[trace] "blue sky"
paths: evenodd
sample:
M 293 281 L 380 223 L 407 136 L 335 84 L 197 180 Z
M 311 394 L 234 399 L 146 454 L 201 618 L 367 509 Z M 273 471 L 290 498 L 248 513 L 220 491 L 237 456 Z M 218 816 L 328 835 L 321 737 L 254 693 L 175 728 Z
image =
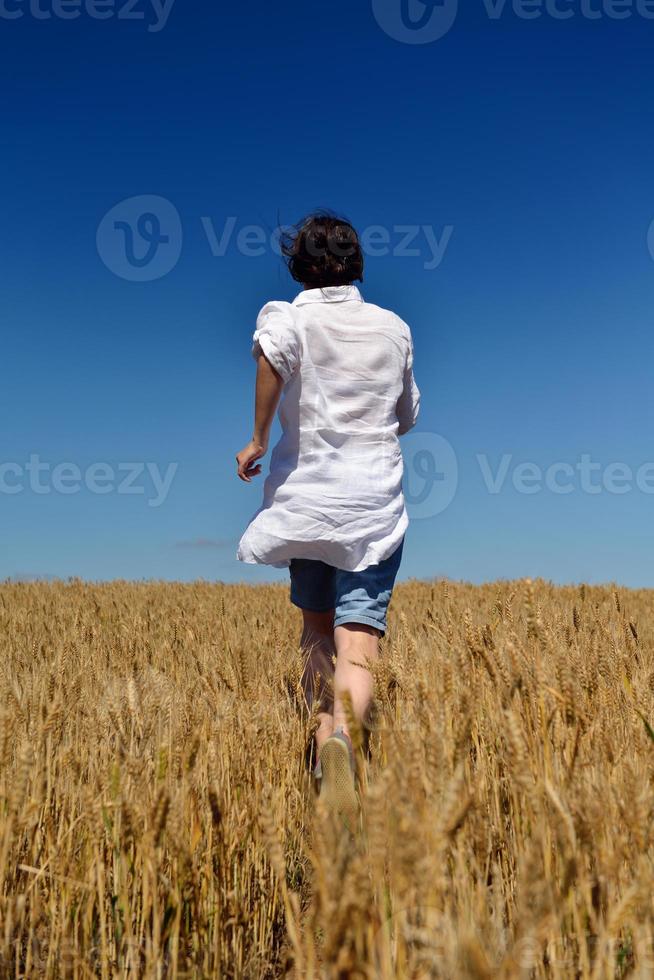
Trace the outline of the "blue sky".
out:
M 257 310 L 270 298 L 290 299 L 296 291 L 274 249 L 274 230 L 319 205 L 343 211 L 369 238 L 364 297 L 395 309 L 412 326 L 423 409 L 417 431 L 406 445 L 407 489 L 412 517 L 401 576 L 447 576 L 479 581 L 518 576 L 652 586 L 654 467 L 652 374 L 654 287 L 654 195 L 654 21 L 645 1 L 567 0 L 541 7 L 479 3 L 433 5 L 397 0 L 220 4 L 137 4 L 6 0 L 0 12 L 0 78 L 4 89 L 1 162 L 4 169 L 0 493 L 0 576 L 245 580 L 284 579 L 283 572 L 240 565 L 234 558 L 236 540 L 260 502 L 261 481 L 246 487 L 234 475 L 234 454 L 250 436 L 254 371 L 249 345 Z M 439 38 L 419 38 L 420 17 Z

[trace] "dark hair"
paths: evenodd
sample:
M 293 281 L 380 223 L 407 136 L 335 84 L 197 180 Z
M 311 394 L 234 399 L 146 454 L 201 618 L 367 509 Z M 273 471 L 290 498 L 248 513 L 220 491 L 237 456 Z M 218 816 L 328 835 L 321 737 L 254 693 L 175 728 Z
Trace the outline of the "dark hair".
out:
M 320 287 L 349 284 L 356 280 L 363 281 L 364 259 L 356 230 L 348 221 L 328 212 L 320 212 L 309 214 L 295 228 L 281 236 L 281 250 L 286 259 L 291 276 L 297 281 L 308 287 Z

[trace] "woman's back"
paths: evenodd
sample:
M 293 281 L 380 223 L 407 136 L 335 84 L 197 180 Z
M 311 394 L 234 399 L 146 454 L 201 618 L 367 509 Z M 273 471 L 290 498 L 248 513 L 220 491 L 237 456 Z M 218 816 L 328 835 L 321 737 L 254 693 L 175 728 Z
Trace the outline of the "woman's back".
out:
M 303 291 L 292 304 L 274 304 L 277 316 L 290 318 L 287 341 L 293 345 L 295 368 L 286 388 L 280 411 L 280 418 L 284 432 L 273 470 L 288 467 L 296 470 L 293 480 L 318 479 L 348 495 L 357 487 L 384 485 L 388 490 L 388 478 L 393 476 L 393 459 L 399 452 L 397 434 L 399 426 L 396 408 L 403 389 L 405 369 L 411 352 L 410 331 L 396 315 L 365 302 L 355 285 Z M 274 327 L 272 310 L 260 317 L 261 329 L 259 336 Z M 306 491 L 320 496 L 324 490 L 324 484 L 315 483 Z
M 285 382 L 279 413 L 283 436 L 272 453 L 270 473 L 264 487 L 264 500 L 242 540 L 239 551 L 240 560 L 259 561 L 262 553 L 270 563 L 285 565 L 291 557 L 314 557 L 349 570 L 384 559 L 402 538 L 408 522 L 402 492 L 402 459 L 398 436 L 415 424 L 420 398 L 412 373 L 413 356 L 410 329 L 394 313 L 365 302 L 356 286 L 351 284 L 303 290 L 292 303 L 274 301 L 265 305 L 258 317 L 252 352 L 257 359 L 262 352 Z
M 344 434 L 369 434 L 369 430 L 381 431 L 396 428 L 395 407 L 402 390 L 404 369 L 410 346 L 409 330 L 397 316 L 364 301 L 355 285 L 321 290 L 307 290 L 296 299 L 295 306 L 303 352 L 302 374 L 313 391 L 323 397 L 316 407 L 319 414 L 324 414 Z

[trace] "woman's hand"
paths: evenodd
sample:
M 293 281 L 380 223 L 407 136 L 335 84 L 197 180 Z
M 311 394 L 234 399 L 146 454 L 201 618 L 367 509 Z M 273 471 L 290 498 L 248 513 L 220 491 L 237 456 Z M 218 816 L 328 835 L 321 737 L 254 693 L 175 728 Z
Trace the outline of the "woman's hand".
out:
M 251 478 L 260 474 L 262 469 L 261 465 L 254 465 L 256 461 L 265 455 L 267 447 L 252 439 L 236 456 L 237 465 L 238 467 L 237 471 L 239 478 L 245 482 L 251 482 Z

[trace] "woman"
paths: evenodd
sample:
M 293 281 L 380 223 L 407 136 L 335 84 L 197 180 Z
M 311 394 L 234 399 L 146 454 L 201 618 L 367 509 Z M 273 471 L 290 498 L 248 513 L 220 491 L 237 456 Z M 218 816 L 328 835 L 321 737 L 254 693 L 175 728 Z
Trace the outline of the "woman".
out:
M 398 438 L 416 423 L 420 397 L 413 375 L 413 348 L 410 328 L 395 314 L 364 301 L 354 282 L 363 280 L 363 256 L 356 230 L 347 221 L 322 212 L 307 217 L 282 243 L 290 273 L 304 288 L 292 302 L 269 301 L 257 318 L 252 350 L 257 362 L 255 422 L 253 437 L 237 456 L 238 476 L 247 483 L 262 471 L 259 461 L 267 451 L 270 428 L 278 405 L 283 436 L 273 450 L 262 503 L 240 541 L 236 557 L 242 561 L 290 568 L 291 601 L 302 610 L 304 625 L 301 642 L 306 658 L 303 685 L 309 707 L 317 699 L 316 776 L 327 804 L 352 821 L 357 809 L 353 755 L 344 700 L 349 696 L 356 721 L 363 723 L 374 693 L 371 672 L 363 667 L 378 657 L 378 641 L 386 629 L 386 613 L 399 567 L 408 520 L 402 490 L 403 463 Z

